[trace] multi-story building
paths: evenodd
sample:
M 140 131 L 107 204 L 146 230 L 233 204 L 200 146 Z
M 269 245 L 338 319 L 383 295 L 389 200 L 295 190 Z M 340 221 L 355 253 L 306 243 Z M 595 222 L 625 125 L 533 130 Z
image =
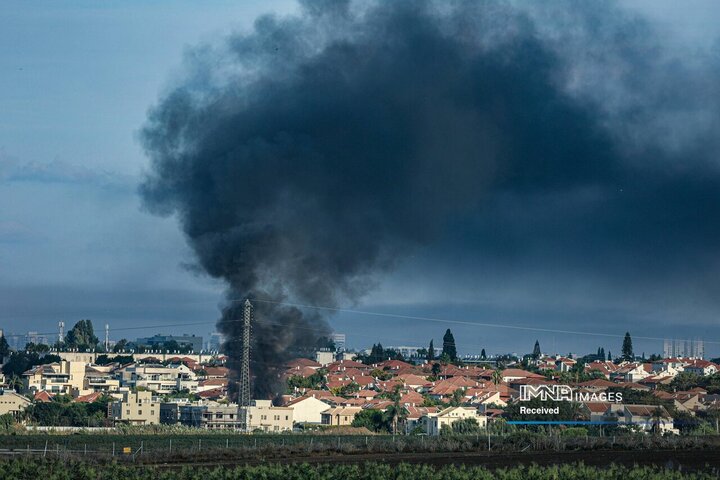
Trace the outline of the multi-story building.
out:
M 704 341 L 698 339 L 694 340 L 674 339 L 664 339 L 664 358 L 685 358 L 704 359 Z
M 293 426 L 293 409 L 290 407 L 275 407 L 270 400 L 254 400 L 248 410 L 248 431 L 259 430 L 274 433 L 285 431 L 291 431 Z
M 89 365 L 85 367 L 85 373 L 84 390 L 88 392 L 109 392 L 118 390 L 120 386 L 120 380 L 114 377 L 113 367 L 109 366 Z
M 223 404 L 216 403 L 212 404 L 209 404 L 202 415 L 202 427 L 208 429 L 216 430 L 219 429 L 237 429 L 241 427 L 239 413 L 237 404 Z
M 321 365 L 326 366 L 331 363 L 335 361 L 336 357 L 336 353 L 327 349 L 323 349 L 316 352 L 315 357 L 315 361 Z
M 24 391 L 34 394 L 39 391 L 46 391 L 55 394 L 67 394 L 77 396 L 85 393 L 85 364 L 82 362 L 68 361 L 62 360 L 61 362 L 37 366 L 23 373 Z
M 224 335 L 218 332 L 210 333 L 209 338 L 207 344 L 207 351 L 218 352 L 222 350 L 224 342 Z
M 118 371 L 119 380 L 122 386 L 135 389 L 141 388 L 164 394 L 170 393 L 174 391 L 178 391 L 187 390 L 192 393 L 197 392 L 198 386 L 197 375 L 184 364 L 169 366 L 132 364 Z
M 110 417 L 113 421 L 121 423 L 127 423 L 139 425 L 151 425 L 160 423 L 160 402 L 152 397 L 152 392 L 146 391 L 140 391 L 136 392 L 128 391 L 123 391 L 121 399 L 111 403 L 109 410 Z
M 346 335 L 342 333 L 331 333 L 330 338 L 333 342 L 338 353 L 344 352 L 346 349 Z

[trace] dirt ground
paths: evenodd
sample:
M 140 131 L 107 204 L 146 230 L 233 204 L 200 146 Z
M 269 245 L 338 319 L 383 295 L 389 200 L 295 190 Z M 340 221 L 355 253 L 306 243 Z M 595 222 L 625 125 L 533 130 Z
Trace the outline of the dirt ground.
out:
M 169 468 L 191 465 L 214 466 L 229 466 L 265 463 L 325 463 L 348 464 L 371 462 L 394 464 L 404 463 L 425 464 L 437 466 L 453 465 L 483 466 L 490 469 L 532 464 L 545 465 L 582 462 L 587 465 L 602 467 L 614 463 L 628 466 L 639 465 L 652 465 L 685 471 L 694 471 L 698 470 L 720 472 L 720 450 L 654 450 L 624 451 L 600 450 L 593 451 L 506 453 L 478 452 L 448 453 L 384 453 L 313 456 L 298 455 L 286 458 L 264 458 L 229 460 L 219 462 L 215 459 L 204 460 L 195 458 L 186 462 L 163 463 L 157 466 Z

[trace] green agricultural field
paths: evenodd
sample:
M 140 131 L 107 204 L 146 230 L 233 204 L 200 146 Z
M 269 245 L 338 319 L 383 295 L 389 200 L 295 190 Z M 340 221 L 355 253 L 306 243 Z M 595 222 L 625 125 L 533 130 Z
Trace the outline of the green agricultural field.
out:
M 589 467 L 581 464 L 545 467 L 534 466 L 492 470 L 479 467 L 447 467 L 435 468 L 430 466 L 402 464 L 395 466 L 373 463 L 357 465 L 337 465 L 327 464 L 311 466 L 307 464 L 289 465 L 266 465 L 250 467 L 210 468 L 185 467 L 178 469 L 162 469 L 121 465 L 116 463 L 98 464 L 74 462 L 12 460 L 0 463 L 0 478 L 59 480 L 219 480 L 248 480 L 261 478 L 267 480 L 299 480 L 303 479 L 326 480 L 344 479 L 349 480 L 383 480 L 387 479 L 404 480 L 426 479 L 459 480 L 545 480 L 577 480 L 582 479 L 605 480 L 625 479 L 662 480 L 709 479 L 718 477 L 710 473 L 685 473 L 650 467 L 632 467 L 610 466 L 606 468 Z

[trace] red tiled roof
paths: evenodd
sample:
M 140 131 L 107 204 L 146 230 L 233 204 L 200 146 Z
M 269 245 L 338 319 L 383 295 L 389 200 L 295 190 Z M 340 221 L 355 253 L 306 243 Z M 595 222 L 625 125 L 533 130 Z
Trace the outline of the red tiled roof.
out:
M 226 387 L 228 384 L 228 379 L 226 378 L 213 378 L 211 379 L 207 379 L 199 382 L 199 386 L 221 386 Z
M 583 382 L 577 385 L 583 387 L 598 388 L 605 388 L 618 387 L 618 384 L 604 379 L 594 379 L 589 381 Z
M 208 390 L 197 393 L 198 396 L 205 399 L 220 398 L 225 396 L 225 389 L 221 388 L 216 388 L 214 389 Z
M 226 367 L 206 367 L 200 369 L 205 371 L 207 377 L 227 377 L 229 373 L 229 369 Z
M 425 378 L 417 375 L 409 374 L 403 374 L 396 377 L 395 378 L 399 381 L 408 386 L 416 387 L 428 385 L 431 383 Z
M 104 395 L 100 392 L 95 392 L 90 394 L 78 397 L 73 400 L 74 402 L 83 403 L 90 403 L 94 402 L 103 396 Z
M 583 404 L 588 408 L 591 413 L 604 413 L 607 411 L 611 404 L 607 402 L 587 402 Z
M 53 395 L 45 391 L 38 391 L 34 396 L 34 401 L 45 403 L 50 402 L 53 400 Z
M 503 378 L 508 377 L 532 378 L 546 378 L 542 375 L 541 375 L 523 370 L 522 369 L 508 368 L 501 372 Z
M 422 404 L 424 401 L 424 397 L 419 393 L 411 390 L 401 396 L 400 401 L 401 404 L 406 404 L 413 405 Z
M 378 392 L 364 389 L 359 391 L 354 394 L 357 397 L 370 397 L 372 398 L 378 395 Z

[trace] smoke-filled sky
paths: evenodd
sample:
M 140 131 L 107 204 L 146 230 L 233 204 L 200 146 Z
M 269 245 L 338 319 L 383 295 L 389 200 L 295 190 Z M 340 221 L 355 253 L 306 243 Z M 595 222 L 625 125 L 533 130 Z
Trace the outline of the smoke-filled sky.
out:
M 228 283 L 240 294 L 247 290 L 302 303 L 457 321 L 453 323 L 344 313 L 328 317 L 331 326 L 348 335 L 349 345 L 423 345 L 452 327 L 461 353 L 529 351 L 537 337 L 547 351 L 620 350 L 621 338 L 498 328 L 478 323 L 619 335 L 630 329 L 638 351 L 661 352 L 662 342 L 638 337 L 702 338 L 720 342 L 719 266 L 720 224 L 720 95 L 720 9 L 715 2 L 637 2 L 610 3 L 530 2 L 384 3 L 371 6 L 330 2 L 223 2 L 155 4 L 77 2 L 62 6 L 4 2 L 0 9 L 0 224 L 0 326 L 9 332 L 54 331 L 56 322 L 89 318 L 115 328 L 153 327 L 113 332 L 114 338 L 159 332 L 206 334 L 214 328 Z M 720 344 L 707 344 L 709 353 L 720 354 Z

